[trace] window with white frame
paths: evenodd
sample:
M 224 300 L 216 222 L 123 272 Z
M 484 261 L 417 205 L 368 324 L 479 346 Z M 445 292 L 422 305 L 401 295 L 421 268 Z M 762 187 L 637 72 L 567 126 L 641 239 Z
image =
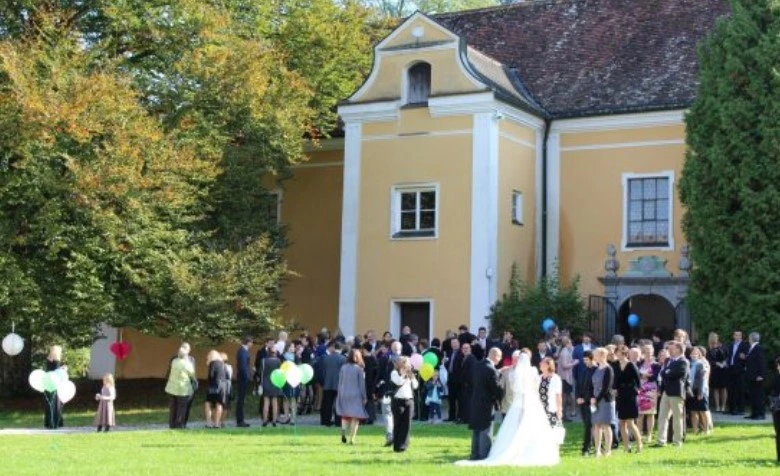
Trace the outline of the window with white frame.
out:
M 636 176 L 628 175 L 624 177 L 625 215 L 624 248 L 667 248 L 672 246 L 672 192 L 673 178 L 671 173 L 653 176 L 649 175 Z
M 431 88 L 431 66 L 429 63 L 421 62 L 409 68 L 407 74 L 407 104 L 412 105 L 423 104 L 427 104 Z
M 511 210 L 512 223 L 516 225 L 523 225 L 523 197 L 522 192 L 516 190 L 512 192 L 512 212 Z
M 437 233 L 438 197 L 437 187 L 433 185 L 425 185 L 423 186 L 406 186 L 393 188 L 392 205 L 392 237 L 399 238 L 435 237 Z

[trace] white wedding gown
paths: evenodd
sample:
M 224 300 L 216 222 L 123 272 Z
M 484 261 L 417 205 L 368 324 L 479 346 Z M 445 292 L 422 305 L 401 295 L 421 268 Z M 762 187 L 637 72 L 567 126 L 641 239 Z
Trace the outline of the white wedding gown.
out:
M 488 457 L 484 460 L 472 461 L 457 461 L 456 465 L 473 466 L 550 466 L 558 464 L 560 460 L 558 444 L 542 405 L 538 390 L 538 375 L 535 369 L 530 366 L 530 359 L 526 354 L 522 354 L 515 368 L 514 390 L 514 399 L 493 443 Z

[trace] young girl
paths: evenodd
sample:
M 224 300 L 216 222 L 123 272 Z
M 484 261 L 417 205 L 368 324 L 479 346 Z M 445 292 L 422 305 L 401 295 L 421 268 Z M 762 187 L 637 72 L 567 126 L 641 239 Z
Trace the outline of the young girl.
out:
M 426 398 L 425 402 L 428 407 L 428 415 L 429 417 L 428 422 L 434 424 L 441 423 L 441 397 L 444 387 L 439 378 L 439 372 L 435 371 L 433 376 L 426 384 Z
M 103 377 L 103 386 L 100 393 L 95 395 L 95 400 L 99 402 L 94 424 L 95 424 L 99 433 L 102 428 L 104 432 L 108 432 L 110 428 L 115 426 L 115 422 L 114 401 L 116 397 L 116 393 L 114 383 L 114 379 L 112 374 L 105 374 Z

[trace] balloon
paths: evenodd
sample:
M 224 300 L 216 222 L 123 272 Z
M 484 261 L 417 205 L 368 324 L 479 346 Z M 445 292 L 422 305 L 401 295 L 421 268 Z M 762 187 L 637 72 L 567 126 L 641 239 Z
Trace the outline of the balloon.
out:
M 423 380 L 426 381 L 433 377 L 435 371 L 433 366 L 429 363 L 424 363 L 421 367 L 419 373 Z
M 284 373 L 281 369 L 276 369 L 270 374 L 271 381 L 273 385 L 280 389 L 283 387 L 286 382 L 286 377 Z
M 68 403 L 69 401 L 73 399 L 76 393 L 76 388 L 74 382 L 67 380 L 60 383 L 56 390 L 57 390 L 57 395 L 59 400 L 64 404 Z
M 314 375 L 314 371 L 311 365 L 307 364 L 303 364 L 298 367 L 301 371 L 302 376 L 301 381 L 304 385 L 310 382 Z
M 5 353 L 12 357 L 18 355 L 23 350 L 24 346 L 24 340 L 18 335 L 14 333 L 10 333 L 4 338 L 2 342 L 2 348 Z
M 419 370 L 421 367 L 423 363 L 423 357 L 419 354 L 414 354 L 409 359 L 412 366 L 414 370 Z
M 439 360 L 437 356 L 437 355 L 432 352 L 427 352 L 429 353 L 424 354 L 423 359 L 424 363 L 429 364 L 433 367 L 435 368 L 438 364 Z
M 52 392 L 56 391 L 60 380 L 60 378 L 54 371 L 50 371 L 45 373 L 43 379 L 43 386 L 44 390 L 48 392 Z
M 286 373 L 286 380 L 289 385 L 294 388 L 301 384 L 302 377 L 302 373 L 299 368 L 294 365 L 288 369 Z
M 285 361 L 281 364 L 280 368 L 282 372 L 286 374 L 291 368 L 295 368 L 295 364 L 293 362 L 289 361 Z
M 42 369 L 33 370 L 29 376 L 28 381 L 31 387 L 35 390 L 39 392 L 44 392 L 44 378 L 46 373 Z
M 545 332 L 549 332 L 555 325 L 555 324 L 554 320 L 548 317 L 549 318 L 545 318 L 542 324 L 542 327 Z
M 66 370 L 62 368 L 60 368 L 54 371 L 56 379 L 58 383 L 61 382 L 67 381 L 69 380 L 69 376 Z
M 638 326 L 640 321 L 639 315 L 635 314 L 630 314 L 628 317 L 628 323 L 630 327 L 634 328 Z
M 109 349 L 112 354 L 114 354 L 117 359 L 121 361 L 125 359 L 130 353 L 132 349 L 132 345 L 127 342 L 115 342 L 110 345 Z

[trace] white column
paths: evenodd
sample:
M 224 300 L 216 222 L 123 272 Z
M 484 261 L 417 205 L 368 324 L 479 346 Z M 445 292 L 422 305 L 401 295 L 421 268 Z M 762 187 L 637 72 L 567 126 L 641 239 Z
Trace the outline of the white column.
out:
M 470 329 L 474 331 L 481 326 L 486 326 L 490 308 L 497 298 L 498 228 L 498 126 L 493 112 L 474 113 L 472 163 L 471 224 Z
M 551 132 L 548 137 L 547 176 L 547 208 L 547 272 L 548 276 L 557 270 L 560 246 L 560 134 L 556 132 Z
M 543 235 L 542 231 L 544 215 L 543 214 L 543 193 L 544 189 L 543 182 L 543 173 L 544 133 L 542 130 L 536 130 L 536 149 L 535 172 L 535 269 L 537 278 L 541 276 L 542 266 L 542 259 Z
M 91 348 L 90 357 L 89 373 L 88 374 L 90 379 L 101 379 L 107 373 L 116 374 L 116 358 L 110 351 L 110 345 L 118 341 L 118 330 L 105 324 L 101 324 L 101 334 L 106 338 L 99 339 L 94 342 Z
M 355 335 L 356 319 L 359 220 L 360 185 L 362 126 L 360 122 L 350 122 L 345 124 L 345 151 L 344 162 L 341 249 L 339 312 L 338 321 L 339 327 L 344 335 Z

